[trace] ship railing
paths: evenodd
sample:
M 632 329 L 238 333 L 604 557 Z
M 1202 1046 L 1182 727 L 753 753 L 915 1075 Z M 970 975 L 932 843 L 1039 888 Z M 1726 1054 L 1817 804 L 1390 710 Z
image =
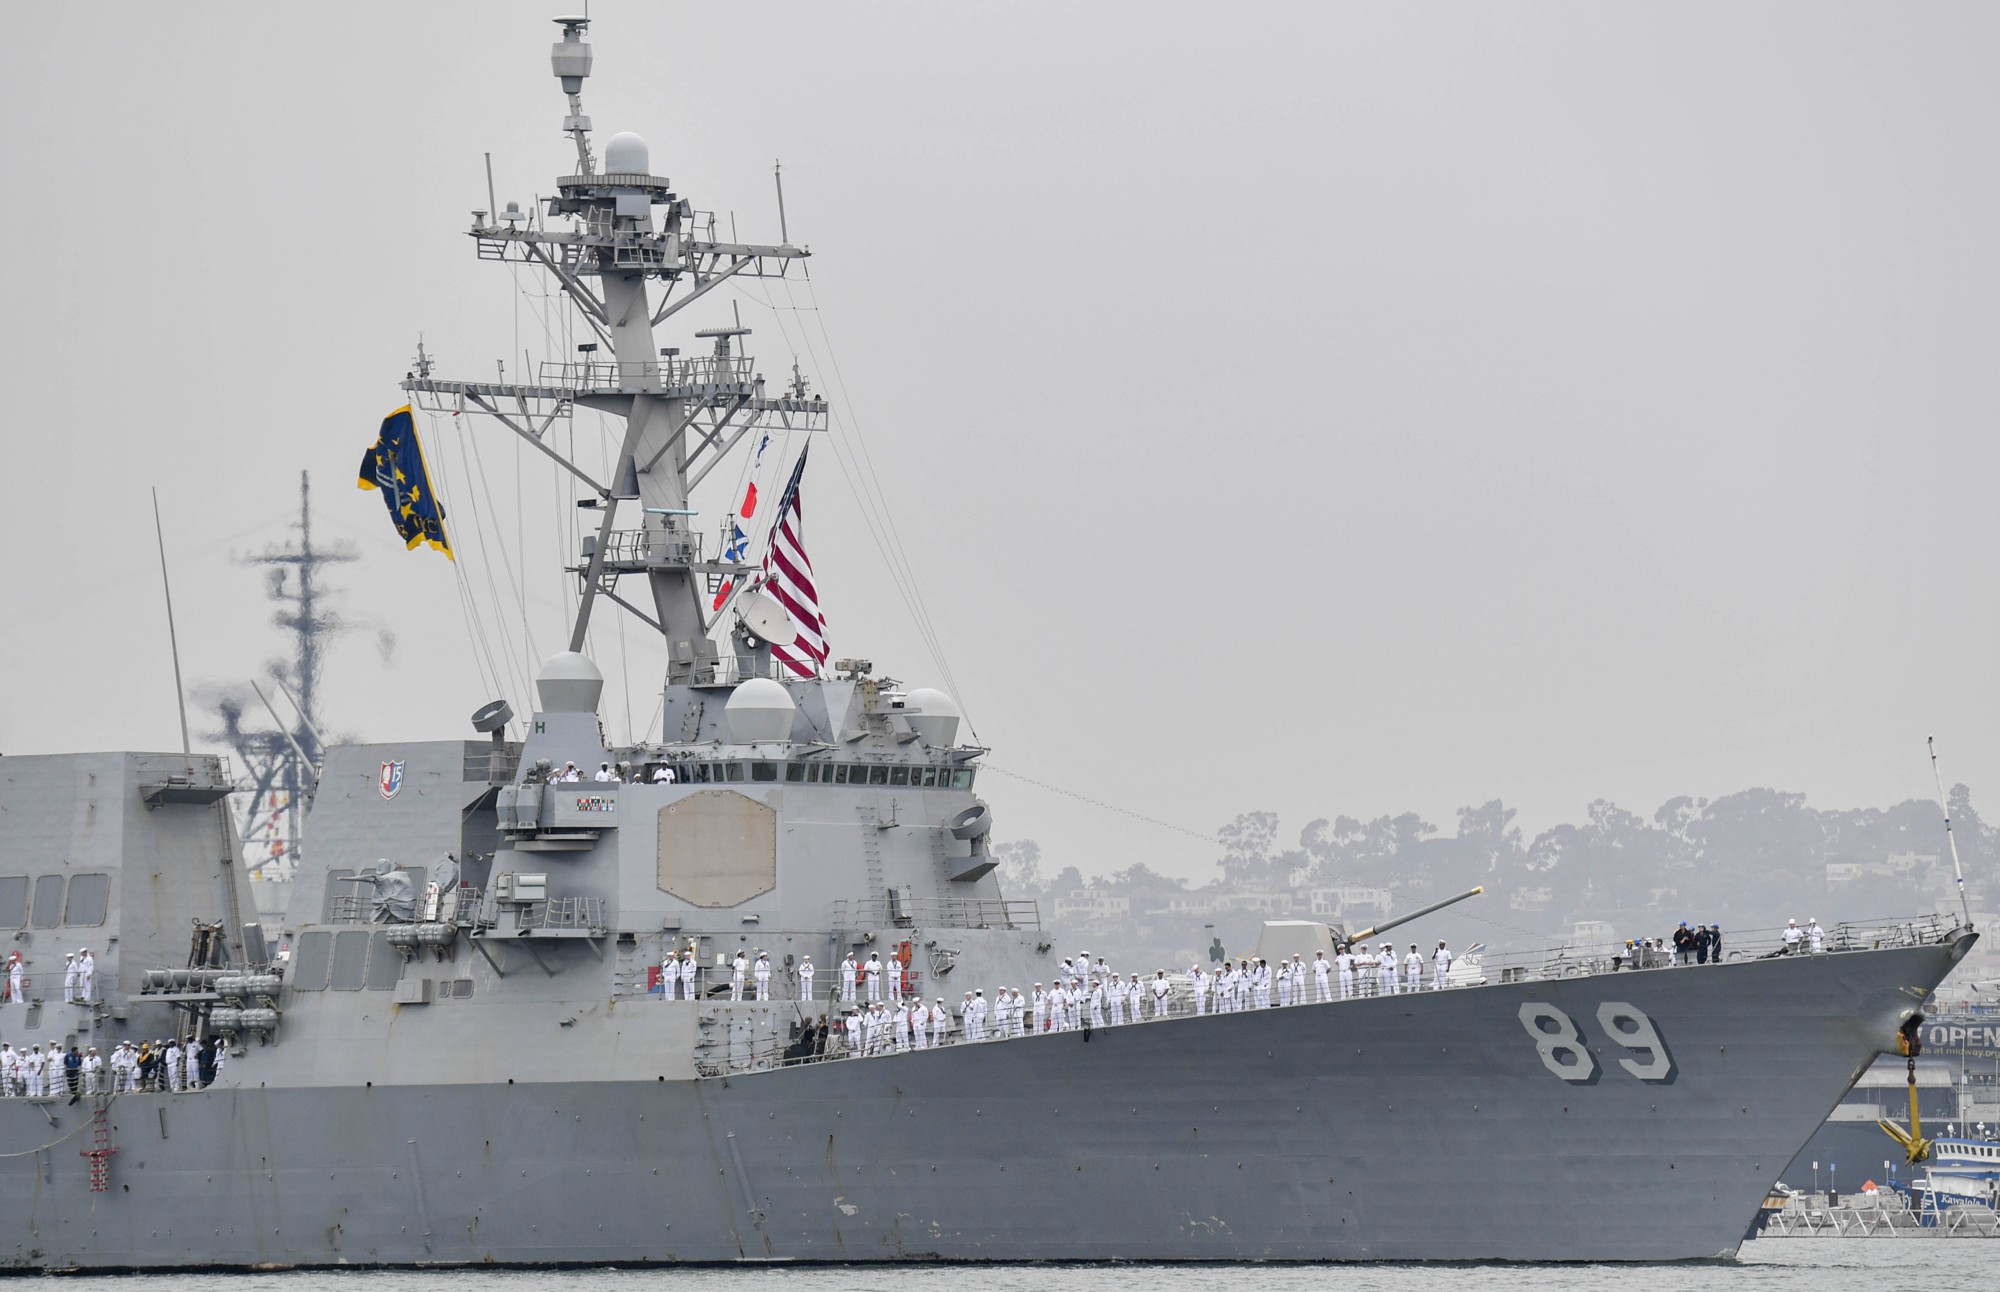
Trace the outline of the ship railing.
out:
M 892 896 L 879 898 L 839 900 L 832 905 L 832 927 L 838 932 L 862 932 L 887 928 L 941 928 L 1033 930 L 1041 929 L 1038 901 L 1028 900 L 969 898 L 926 899 Z
M 625 390 L 650 383 L 638 363 L 624 363 L 614 360 L 588 360 L 580 361 L 543 361 L 538 364 L 537 385 L 579 390 Z M 754 360 L 749 356 L 701 356 L 663 358 L 658 363 L 658 380 L 665 389 L 721 386 L 747 387 L 755 381 Z
M 601 936 L 608 931 L 605 898 L 572 895 L 530 903 L 523 908 L 518 918 L 517 927 L 522 929 L 586 931 Z
M 694 532 L 678 532 L 655 529 L 612 530 L 605 538 L 604 552 L 606 563 L 613 565 L 683 565 L 699 563 L 703 558 L 704 535 Z M 595 536 L 586 536 L 586 544 Z
M 1822 927 L 1816 943 L 1809 923 L 1797 926 L 1797 938 L 1787 938 L 1791 926 L 1724 930 L 1721 957 L 1701 962 L 1694 953 L 1676 956 L 1669 934 L 1613 945 L 1602 942 L 1552 944 L 1539 951 L 1484 953 L 1479 957 L 1477 978 L 1468 979 L 1469 965 L 1454 970 L 1452 985 L 1556 979 L 1607 973 L 1775 958 L 1790 955 L 1828 954 L 1945 944 L 1960 927 L 1957 919 L 1934 913 L 1848 921 Z M 1435 949 L 1418 944 L 1426 959 L 1425 980 L 1430 981 L 1429 953 Z

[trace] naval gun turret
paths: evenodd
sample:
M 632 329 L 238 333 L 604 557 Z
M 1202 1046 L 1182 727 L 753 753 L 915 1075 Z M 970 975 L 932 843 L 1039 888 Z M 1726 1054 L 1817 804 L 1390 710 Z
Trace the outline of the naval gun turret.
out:
M 1410 913 L 1358 931 L 1349 936 L 1338 925 L 1329 925 L 1335 945 L 1348 944 L 1378 935 L 1482 893 L 1484 886 L 1476 886 L 1470 890 L 1428 905 Z

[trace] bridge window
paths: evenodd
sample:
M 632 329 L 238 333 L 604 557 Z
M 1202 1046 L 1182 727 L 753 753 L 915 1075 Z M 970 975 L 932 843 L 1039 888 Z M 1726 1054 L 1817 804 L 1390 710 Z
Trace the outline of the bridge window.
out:
M 58 874 L 40 876 L 36 882 L 32 910 L 32 925 L 37 928 L 51 928 L 60 926 L 64 900 L 65 876 Z
M 70 879 L 64 918 L 65 924 L 75 926 L 102 925 L 107 918 L 110 887 L 110 875 L 102 873 L 76 874 Z
M 868 773 L 868 783 L 872 785 L 884 785 L 888 783 L 888 767 L 881 765 L 876 765 L 867 769 Z
M 786 765 L 785 779 L 787 783 L 803 783 L 806 778 L 807 764 L 793 762 Z
M 751 780 L 757 782 L 774 782 L 778 779 L 777 765 L 770 762 L 758 761 L 750 764 Z
M 890 785 L 896 786 L 909 784 L 909 769 L 901 764 L 890 769 Z
M 0 876 L 0 928 L 20 928 L 27 924 L 29 884 L 28 876 Z
M 971 787 L 973 780 L 973 770 L 963 768 L 952 771 L 952 788 L 966 789 Z
M 718 774 L 716 779 L 719 781 L 723 779 L 723 772 L 726 767 L 726 777 L 729 782 L 742 782 L 744 778 L 744 768 L 742 763 L 733 762 L 717 767 Z

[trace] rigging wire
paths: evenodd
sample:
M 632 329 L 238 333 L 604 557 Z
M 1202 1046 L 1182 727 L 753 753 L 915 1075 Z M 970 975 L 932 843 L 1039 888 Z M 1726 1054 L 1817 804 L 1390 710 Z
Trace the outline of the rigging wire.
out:
M 914 574 L 905 562 L 899 562 L 884 532 L 885 500 L 870 493 L 855 457 L 854 448 L 846 442 L 844 431 L 847 425 L 837 414 L 837 406 L 829 402 L 828 419 L 832 452 L 857 506 L 857 512 L 876 547 L 891 582 L 911 618 L 944 683 L 956 694 L 958 687 L 938 639 L 914 587 Z M 790 306 L 780 306 L 767 297 L 758 301 L 773 314 L 785 339 L 796 351 L 802 348 L 811 360 L 816 376 L 823 376 L 826 369 L 803 323 L 798 323 L 798 337 L 795 343 L 783 314 L 804 312 L 793 297 Z M 968 731 L 977 739 L 976 726 L 966 717 Z M 836 378 L 844 401 L 846 387 Z M 745 293 L 753 289 L 746 283 Z M 962 711 L 965 701 L 959 696 Z
M 977 739 L 976 726 L 971 719 L 967 702 L 956 681 L 940 637 L 923 598 L 921 585 L 915 574 L 872 460 L 862 428 L 859 411 L 848 390 L 812 284 L 808 277 L 805 286 L 814 325 L 820 332 L 848 418 L 847 422 L 859 452 L 860 465 L 865 468 L 882 513 L 883 520 L 916 606 L 920 631 L 925 637 L 934 659 L 952 692 L 958 699 L 970 733 Z M 786 297 L 796 303 L 789 281 L 785 281 Z
M 995 764 L 988 759 L 979 764 L 982 768 L 1066 797 L 1170 831 L 1210 843 L 1221 843 L 1220 839 L 1214 834 L 1159 819 L 1049 783 Z

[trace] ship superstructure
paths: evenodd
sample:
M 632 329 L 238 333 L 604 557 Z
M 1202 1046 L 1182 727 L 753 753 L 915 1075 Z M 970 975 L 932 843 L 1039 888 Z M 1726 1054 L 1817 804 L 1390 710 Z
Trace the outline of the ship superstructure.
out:
M 104 913 L 73 930 L 36 884 L 19 923 L 39 957 L 88 930 L 107 962 L 83 1001 L 40 965 L 0 1027 L 93 1044 L 220 1039 L 225 1061 L 206 1088 L 0 1100 L 0 1261 L 24 1268 L 812 1260 L 1675 1259 L 1732 1253 L 1772 1179 L 1973 940 L 1970 929 L 1935 921 L 1837 939 L 1827 954 L 1555 979 L 1510 971 L 1483 985 L 1197 1016 L 1184 1002 L 1138 1021 L 977 1038 L 965 1000 L 1054 981 L 1064 970 L 1031 905 L 1004 898 L 985 845 L 993 816 L 978 795 L 981 756 L 949 695 L 893 682 L 860 657 L 828 660 L 767 567 L 734 540 L 706 549 L 696 492 L 715 467 L 772 431 L 809 441 L 828 413 L 801 380 L 767 391 L 735 325 L 695 330 L 706 353 L 683 355 L 657 332 L 732 279 L 785 274 L 803 248 L 719 241 L 630 133 L 596 153 L 581 91 L 593 65 L 584 18 L 564 18 L 553 56 L 576 158 L 545 208 L 480 211 L 469 231 L 478 255 L 550 274 L 589 323 L 597 346 L 514 383 L 443 379 L 421 363 L 404 384 L 414 402 L 490 417 L 562 464 L 594 513 L 568 648 L 543 664 L 522 740 L 500 701 L 474 714 L 474 738 L 327 748 L 277 965 L 246 909 L 220 763 L 145 755 L 0 760 L 0 855 L 43 858 L 74 894 L 83 864 L 110 886 Z M 650 627 L 667 646 L 661 740 L 618 745 L 606 737 L 588 624 L 608 606 Z M 802 1043 L 873 996 L 931 1001 L 949 1043 L 935 1045 Z M 584 408 L 624 425 L 608 480 L 563 456 L 549 428 Z M 180 952 L 193 920 L 224 927 Z

